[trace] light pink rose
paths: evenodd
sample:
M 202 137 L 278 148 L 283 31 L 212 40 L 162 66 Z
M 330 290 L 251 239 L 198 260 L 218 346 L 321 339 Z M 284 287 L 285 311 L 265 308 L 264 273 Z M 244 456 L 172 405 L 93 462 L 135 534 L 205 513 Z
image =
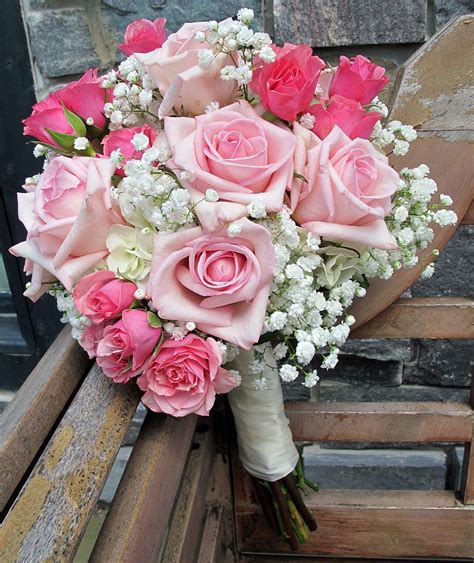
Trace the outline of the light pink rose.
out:
M 182 417 L 192 413 L 207 417 L 214 403 L 216 393 L 228 393 L 236 384 L 235 380 L 228 371 L 220 367 L 221 361 L 221 355 L 217 343 L 211 338 L 205 340 L 194 334 L 189 334 L 181 341 L 166 340 L 160 347 L 157 353 L 148 364 L 143 374 L 136 380 L 140 389 L 145 392 L 142 398 L 142 403 L 154 412 L 162 412 L 177 417 Z
M 125 309 L 129 308 L 135 300 L 134 294 L 138 287 L 133 283 L 116 278 L 114 273 L 109 271 L 98 271 L 87 275 L 80 279 L 74 288 L 72 293 L 76 309 L 91 320 L 94 323 L 98 324 L 114 318 L 118 318 Z
M 121 169 L 130 159 L 141 159 L 143 151 L 138 150 L 133 146 L 132 141 L 135 135 L 141 133 L 146 135 L 149 140 L 148 148 L 152 147 L 157 137 L 158 133 L 156 129 L 149 125 L 146 124 L 140 127 L 125 128 L 110 132 L 102 141 L 104 156 L 110 156 L 113 151 L 119 148 L 124 159 L 120 165 L 121 167 L 116 171 L 121 175 L 125 174 Z
M 300 138 L 295 157 L 295 171 L 306 178 L 307 183 L 300 180 L 295 181 L 291 194 L 293 207 L 296 207 L 293 217 L 299 224 L 313 233 L 331 240 L 353 242 L 385 249 L 393 249 L 397 246 L 386 225 L 384 218 L 391 211 L 391 197 L 399 186 L 399 176 L 390 166 L 387 157 L 376 150 L 368 140 L 358 138 L 352 140 L 336 126 L 323 141 L 306 129 L 295 123 L 295 132 Z
M 94 125 L 100 129 L 104 128 L 107 121 L 103 112 L 104 104 L 111 98 L 111 90 L 102 88 L 102 78 L 98 76 L 98 69 L 88 69 L 79 80 L 71 82 L 65 87 L 55 92 L 55 96 L 70 110 L 84 119 L 91 118 L 94 120 Z
M 133 377 L 141 373 L 145 368 L 152 355 L 154 350 L 158 343 L 162 332 L 161 328 L 153 328 L 148 322 L 148 311 L 136 309 L 130 309 L 124 311 L 120 320 L 104 329 L 103 337 L 97 347 L 97 363 L 103 370 L 105 374 L 117 383 L 126 383 Z
M 292 121 L 308 107 L 313 98 L 320 73 L 326 65 L 318 56 L 313 56 L 311 47 L 307 45 L 295 45 L 287 43 L 281 48 L 272 46 L 277 53 L 276 61 L 269 64 L 259 63 L 254 71 L 250 87 L 260 98 L 263 106 L 282 119 Z
M 154 237 L 153 247 L 152 268 L 148 287 L 153 303 L 163 318 L 181 321 L 194 321 L 200 330 L 247 349 L 260 339 L 275 262 L 275 257 L 270 233 L 263 227 L 246 219 L 241 219 L 242 230 L 238 237 L 229 238 L 223 228 L 208 236 L 200 226 L 170 234 L 159 234 Z
M 31 285 L 24 294 L 34 300 L 38 299 L 48 288 L 45 284 L 57 278 L 69 291 L 83 274 L 90 270 L 108 254 L 106 239 L 110 228 L 113 224 L 124 223 L 120 213 L 112 204 L 110 197 L 111 182 L 114 166 L 108 158 L 74 157 L 70 158 L 59 156 L 52 160 L 33 191 L 25 194 L 18 194 L 19 217 L 28 231 L 27 240 L 16 245 L 10 249 L 13 255 L 25 258 L 25 271 L 32 274 Z
M 87 353 L 90 359 L 95 358 L 97 354 L 97 348 L 98 344 L 103 337 L 103 333 L 106 325 L 104 324 L 93 324 L 85 327 L 79 341 L 81 346 Z
M 60 133 L 71 135 L 75 135 L 75 131 L 66 118 L 63 108 L 58 98 L 55 94 L 51 94 L 46 98 L 33 106 L 31 116 L 23 120 L 24 130 L 24 135 L 33 137 L 45 144 L 51 145 L 55 147 L 59 147 L 53 139 L 47 129 Z
M 216 101 L 223 107 L 233 102 L 236 98 L 237 88 L 236 80 L 226 81 L 220 78 L 220 71 L 225 66 L 234 64 L 230 56 L 224 53 L 219 53 L 208 67 L 199 66 L 198 52 L 206 46 L 194 39 L 195 34 L 199 31 L 207 32 L 208 28 L 207 23 L 201 22 L 184 24 L 177 32 L 170 35 L 160 48 L 150 53 L 134 54 L 138 61 L 145 66 L 155 85 L 164 97 L 159 110 L 159 116 L 163 117 L 170 114 L 174 108 L 195 115 L 203 114 L 206 106 L 212 101 Z
M 383 89 L 390 79 L 385 74 L 385 69 L 377 65 L 362 55 L 357 55 L 355 58 L 351 59 L 341 55 L 339 64 L 333 77 L 330 84 L 329 91 L 330 96 L 339 95 L 358 101 L 363 105 L 369 104 Z
M 220 110 L 194 118 L 178 118 L 170 117 L 165 119 L 165 132 L 171 148 L 176 167 L 188 171 L 193 178 L 186 186 L 191 188 L 195 202 L 199 201 L 195 209 L 203 227 L 210 231 L 217 229 L 221 223 L 232 221 L 248 214 L 247 205 L 252 202 L 262 202 L 269 212 L 281 211 L 285 191 L 291 180 L 293 155 L 296 142 L 295 136 L 287 129 L 270 123 L 259 116 L 247 102 L 239 102 Z M 209 187 L 219 192 L 220 200 L 216 204 L 203 201 L 203 195 Z
M 156 49 L 160 48 L 166 39 L 166 33 L 165 28 L 166 22 L 166 18 L 158 18 L 153 21 L 145 19 L 138 19 L 131 22 L 127 27 L 124 36 L 124 43 L 117 46 L 125 55 L 130 56 L 135 53 L 147 53 Z
M 376 122 L 382 118 L 382 114 L 376 111 L 366 112 L 360 104 L 354 100 L 345 98 L 339 95 L 335 95 L 330 98 L 328 105 L 316 103 L 310 106 L 306 111 L 315 117 L 315 123 L 312 130 L 320 139 L 324 139 L 336 125 L 353 140 L 357 137 L 368 139 L 372 132 Z

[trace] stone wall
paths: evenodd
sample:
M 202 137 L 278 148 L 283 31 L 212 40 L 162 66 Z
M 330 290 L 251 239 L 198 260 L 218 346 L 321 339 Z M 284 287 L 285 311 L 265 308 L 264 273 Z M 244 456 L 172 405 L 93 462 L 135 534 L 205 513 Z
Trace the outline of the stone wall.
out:
M 29 40 L 37 92 L 41 98 L 48 90 L 66 82 L 91 66 L 109 67 L 120 57 L 116 44 L 129 22 L 137 18 L 167 17 L 169 30 L 175 31 L 183 22 L 223 18 L 236 13 L 241 6 L 251 7 L 255 10 L 257 22 L 276 37 L 277 41 L 310 42 L 322 57 L 334 62 L 340 53 L 354 54 L 361 52 L 387 67 L 392 76 L 407 57 L 437 30 L 453 17 L 474 10 L 473 0 L 402 0 L 395 2 L 380 0 L 268 0 L 262 3 L 257 0 L 215 2 L 190 0 L 22 0 L 23 14 Z M 339 366 L 311 393 L 302 386 L 284 386 L 287 398 L 302 400 L 359 400 L 363 401 L 466 400 L 470 381 L 470 344 L 463 341 L 444 341 L 434 342 L 419 340 L 383 341 L 352 341 L 347 344 Z M 328 444 L 322 456 L 319 446 L 308 446 L 305 457 L 312 476 L 326 486 L 355 485 L 368 481 L 374 486 L 391 486 L 387 476 L 393 475 L 400 488 L 440 488 L 453 485 L 460 454 L 447 446 L 422 452 L 399 450 L 396 456 L 389 456 L 385 450 L 370 449 L 363 454 L 333 449 Z M 470 286 L 468 277 L 473 265 L 473 227 L 461 226 L 439 259 L 436 274 L 431 280 L 417 282 L 410 291 L 412 296 L 464 295 Z

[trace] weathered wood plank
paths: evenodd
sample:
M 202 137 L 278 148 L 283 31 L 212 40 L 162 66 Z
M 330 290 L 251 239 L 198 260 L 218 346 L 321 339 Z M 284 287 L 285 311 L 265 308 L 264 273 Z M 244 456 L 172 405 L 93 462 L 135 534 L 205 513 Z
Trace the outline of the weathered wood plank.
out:
M 455 497 L 453 491 L 387 491 L 323 490 L 307 499 L 307 504 L 314 514 L 318 523 L 318 530 L 310 534 L 307 542 L 300 546 L 298 553 L 304 555 L 392 558 L 426 557 L 435 559 L 442 557 L 474 558 L 474 507 L 464 507 Z M 251 497 L 244 497 L 251 502 L 236 505 L 237 530 L 241 552 L 261 552 L 284 555 L 288 553 L 288 546 L 269 529 L 260 510 Z
M 22 561 L 60 561 L 71 560 L 81 536 L 93 511 L 101 490 L 139 401 L 139 392 L 135 385 L 117 385 L 104 375 L 98 366 L 94 366 L 89 373 L 7 516 L 0 531 L 0 549 L 3 563 Z
M 298 441 L 373 442 L 388 443 L 393 442 L 424 443 L 449 441 L 456 442 L 469 442 L 472 438 L 472 410 L 468 405 L 457 403 L 416 402 L 412 403 L 307 403 L 291 402 L 285 404 L 286 415 L 289 419 L 294 439 Z
M 469 207 L 461 221 L 462 224 L 474 225 L 474 202 L 471 202 L 470 206 Z
M 66 326 L 53 343 L 0 417 L 0 512 L 4 509 L 11 496 L 21 481 L 57 420 L 91 363 L 80 347 L 71 337 L 70 328 Z
M 474 70 L 471 63 L 474 58 L 474 16 L 464 16 L 455 20 L 434 37 L 410 58 L 398 75 L 390 118 L 417 125 L 419 136 L 405 157 L 392 159 L 395 168 L 416 166 L 424 161 L 430 168 L 431 176 L 437 181 L 440 193 L 450 194 L 454 201 L 453 208 L 461 219 L 465 215 L 471 204 L 473 197 L 474 160 L 472 156 L 474 133 Z M 373 280 L 365 298 L 355 302 L 352 310 L 357 322 L 354 328 L 361 326 L 381 312 L 415 282 L 423 269 L 432 259 L 432 249 L 442 250 L 455 231 L 455 227 L 442 228 L 435 227 L 435 238 L 427 249 L 421 252 L 418 266 L 408 270 L 398 270 L 389 281 Z M 436 68 L 443 68 L 443 72 L 432 72 Z
M 169 527 L 168 535 L 162 557 L 162 561 L 169 563 L 185 563 L 196 560 L 200 547 L 206 511 L 205 502 L 210 483 L 215 451 L 215 443 L 214 434 L 209 430 L 199 433 L 200 425 L 194 439 L 193 448 L 190 454 L 176 501 Z
M 113 504 L 106 518 L 91 556 L 91 562 L 118 561 L 125 563 L 135 563 L 139 561 L 156 561 L 166 535 L 170 517 L 185 465 L 193 439 L 197 418 L 192 415 L 180 419 L 152 413 L 148 413 L 114 498 Z
M 365 324 L 351 333 L 351 338 L 414 338 L 437 339 L 465 339 L 474 338 L 474 300 L 469 298 L 455 297 L 445 298 L 424 298 L 400 299 L 391 305 Z

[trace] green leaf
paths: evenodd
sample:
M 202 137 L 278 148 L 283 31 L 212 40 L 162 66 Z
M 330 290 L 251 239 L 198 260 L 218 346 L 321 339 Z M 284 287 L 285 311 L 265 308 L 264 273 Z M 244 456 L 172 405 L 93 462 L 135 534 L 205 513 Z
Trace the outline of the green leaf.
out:
M 68 134 L 60 133 L 50 129 L 46 128 L 46 130 L 51 136 L 54 141 L 62 148 L 71 152 L 74 148 L 74 142 L 76 137 Z
M 269 110 L 267 110 L 260 116 L 264 119 L 272 123 L 273 123 L 279 120 L 280 118 L 274 114 Z
M 154 313 L 150 311 L 149 311 L 147 316 L 148 324 L 153 328 L 161 328 L 162 326 L 162 322 L 160 318 Z
M 69 110 L 63 105 L 63 111 L 67 120 L 74 130 L 79 137 L 85 137 L 87 134 L 86 126 L 85 125 L 81 118 Z

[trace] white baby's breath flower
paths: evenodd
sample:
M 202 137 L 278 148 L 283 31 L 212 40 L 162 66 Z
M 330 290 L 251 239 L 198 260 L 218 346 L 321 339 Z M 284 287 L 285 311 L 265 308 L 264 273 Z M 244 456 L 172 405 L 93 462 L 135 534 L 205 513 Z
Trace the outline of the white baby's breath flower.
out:
M 254 18 L 254 12 L 252 9 L 248 8 L 241 8 L 237 13 L 237 19 L 241 22 L 247 25 L 251 24 L 253 22 Z
M 251 203 L 247 205 L 247 209 L 250 216 L 251 217 L 257 219 L 261 219 L 266 217 L 266 210 L 265 205 L 263 202 L 257 201 L 252 201 Z
M 271 331 L 275 331 L 283 329 L 286 324 L 287 320 L 287 314 L 283 312 L 277 311 L 271 314 L 268 320 L 268 326 Z
M 295 380 L 298 376 L 298 371 L 296 367 L 292 365 L 288 364 L 283 364 L 280 369 L 279 372 L 281 379 L 285 382 L 290 382 Z
M 233 237 L 237 236 L 241 233 L 242 229 L 242 227 L 239 221 L 233 221 L 228 225 L 227 230 L 227 235 L 232 238 Z
M 262 47 L 258 53 L 259 58 L 265 63 L 272 63 L 275 61 L 276 57 L 276 53 L 270 46 L 266 45 Z
M 305 365 L 309 364 L 313 358 L 316 350 L 314 346 L 311 342 L 307 341 L 297 343 L 296 352 L 297 358 L 300 364 Z
M 210 188 L 206 190 L 205 195 L 205 200 L 208 202 L 217 202 L 219 199 L 219 195 L 217 191 L 211 188 Z
M 396 156 L 403 156 L 407 154 L 409 149 L 409 144 L 407 141 L 403 141 L 397 139 L 394 141 L 393 152 Z
M 305 377 L 303 384 L 304 386 L 309 388 L 313 387 L 318 383 L 320 379 L 318 375 L 317 374 L 317 370 L 313 370 L 312 372 Z
M 417 137 L 417 133 L 415 129 L 410 125 L 403 125 L 400 131 L 405 140 L 409 142 L 415 141 Z
M 432 277 L 434 273 L 435 267 L 433 263 L 431 263 L 427 265 L 421 274 L 421 279 L 427 279 Z
M 438 224 L 443 227 L 456 224 L 458 218 L 455 212 L 451 210 L 442 209 L 435 212 L 433 216 L 433 220 Z
M 277 361 L 281 360 L 286 356 L 288 352 L 288 348 L 286 344 L 283 342 L 279 342 L 279 343 L 275 345 L 274 350 L 273 348 L 275 358 Z
M 85 137 L 79 137 L 74 140 L 74 148 L 81 151 L 86 149 L 90 145 L 89 140 Z
M 206 36 L 204 32 L 203 31 L 199 31 L 195 34 L 194 38 L 197 42 L 202 43 L 204 43 L 206 39 Z
M 205 112 L 206 114 L 211 113 L 218 110 L 220 106 L 219 102 L 215 101 L 211 101 L 210 103 L 206 105 L 205 110 Z
M 87 125 L 90 126 L 94 125 L 94 121 L 93 117 L 87 117 L 86 122 Z
M 451 206 L 453 202 L 452 198 L 449 195 L 445 194 L 440 194 L 440 201 L 441 205 L 446 206 Z
M 139 151 L 143 151 L 148 147 L 149 143 L 149 137 L 143 133 L 138 133 L 133 136 L 131 143 L 135 149 Z
M 198 62 L 199 66 L 204 67 L 204 68 L 210 66 L 214 60 L 214 54 L 212 50 L 208 49 L 200 49 L 198 52 Z
M 48 153 L 48 148 L 45 146 L 41 144 L 36 144 L 33 150 L 33 153 L 36 158 L 38 158 L 44 156 Z

